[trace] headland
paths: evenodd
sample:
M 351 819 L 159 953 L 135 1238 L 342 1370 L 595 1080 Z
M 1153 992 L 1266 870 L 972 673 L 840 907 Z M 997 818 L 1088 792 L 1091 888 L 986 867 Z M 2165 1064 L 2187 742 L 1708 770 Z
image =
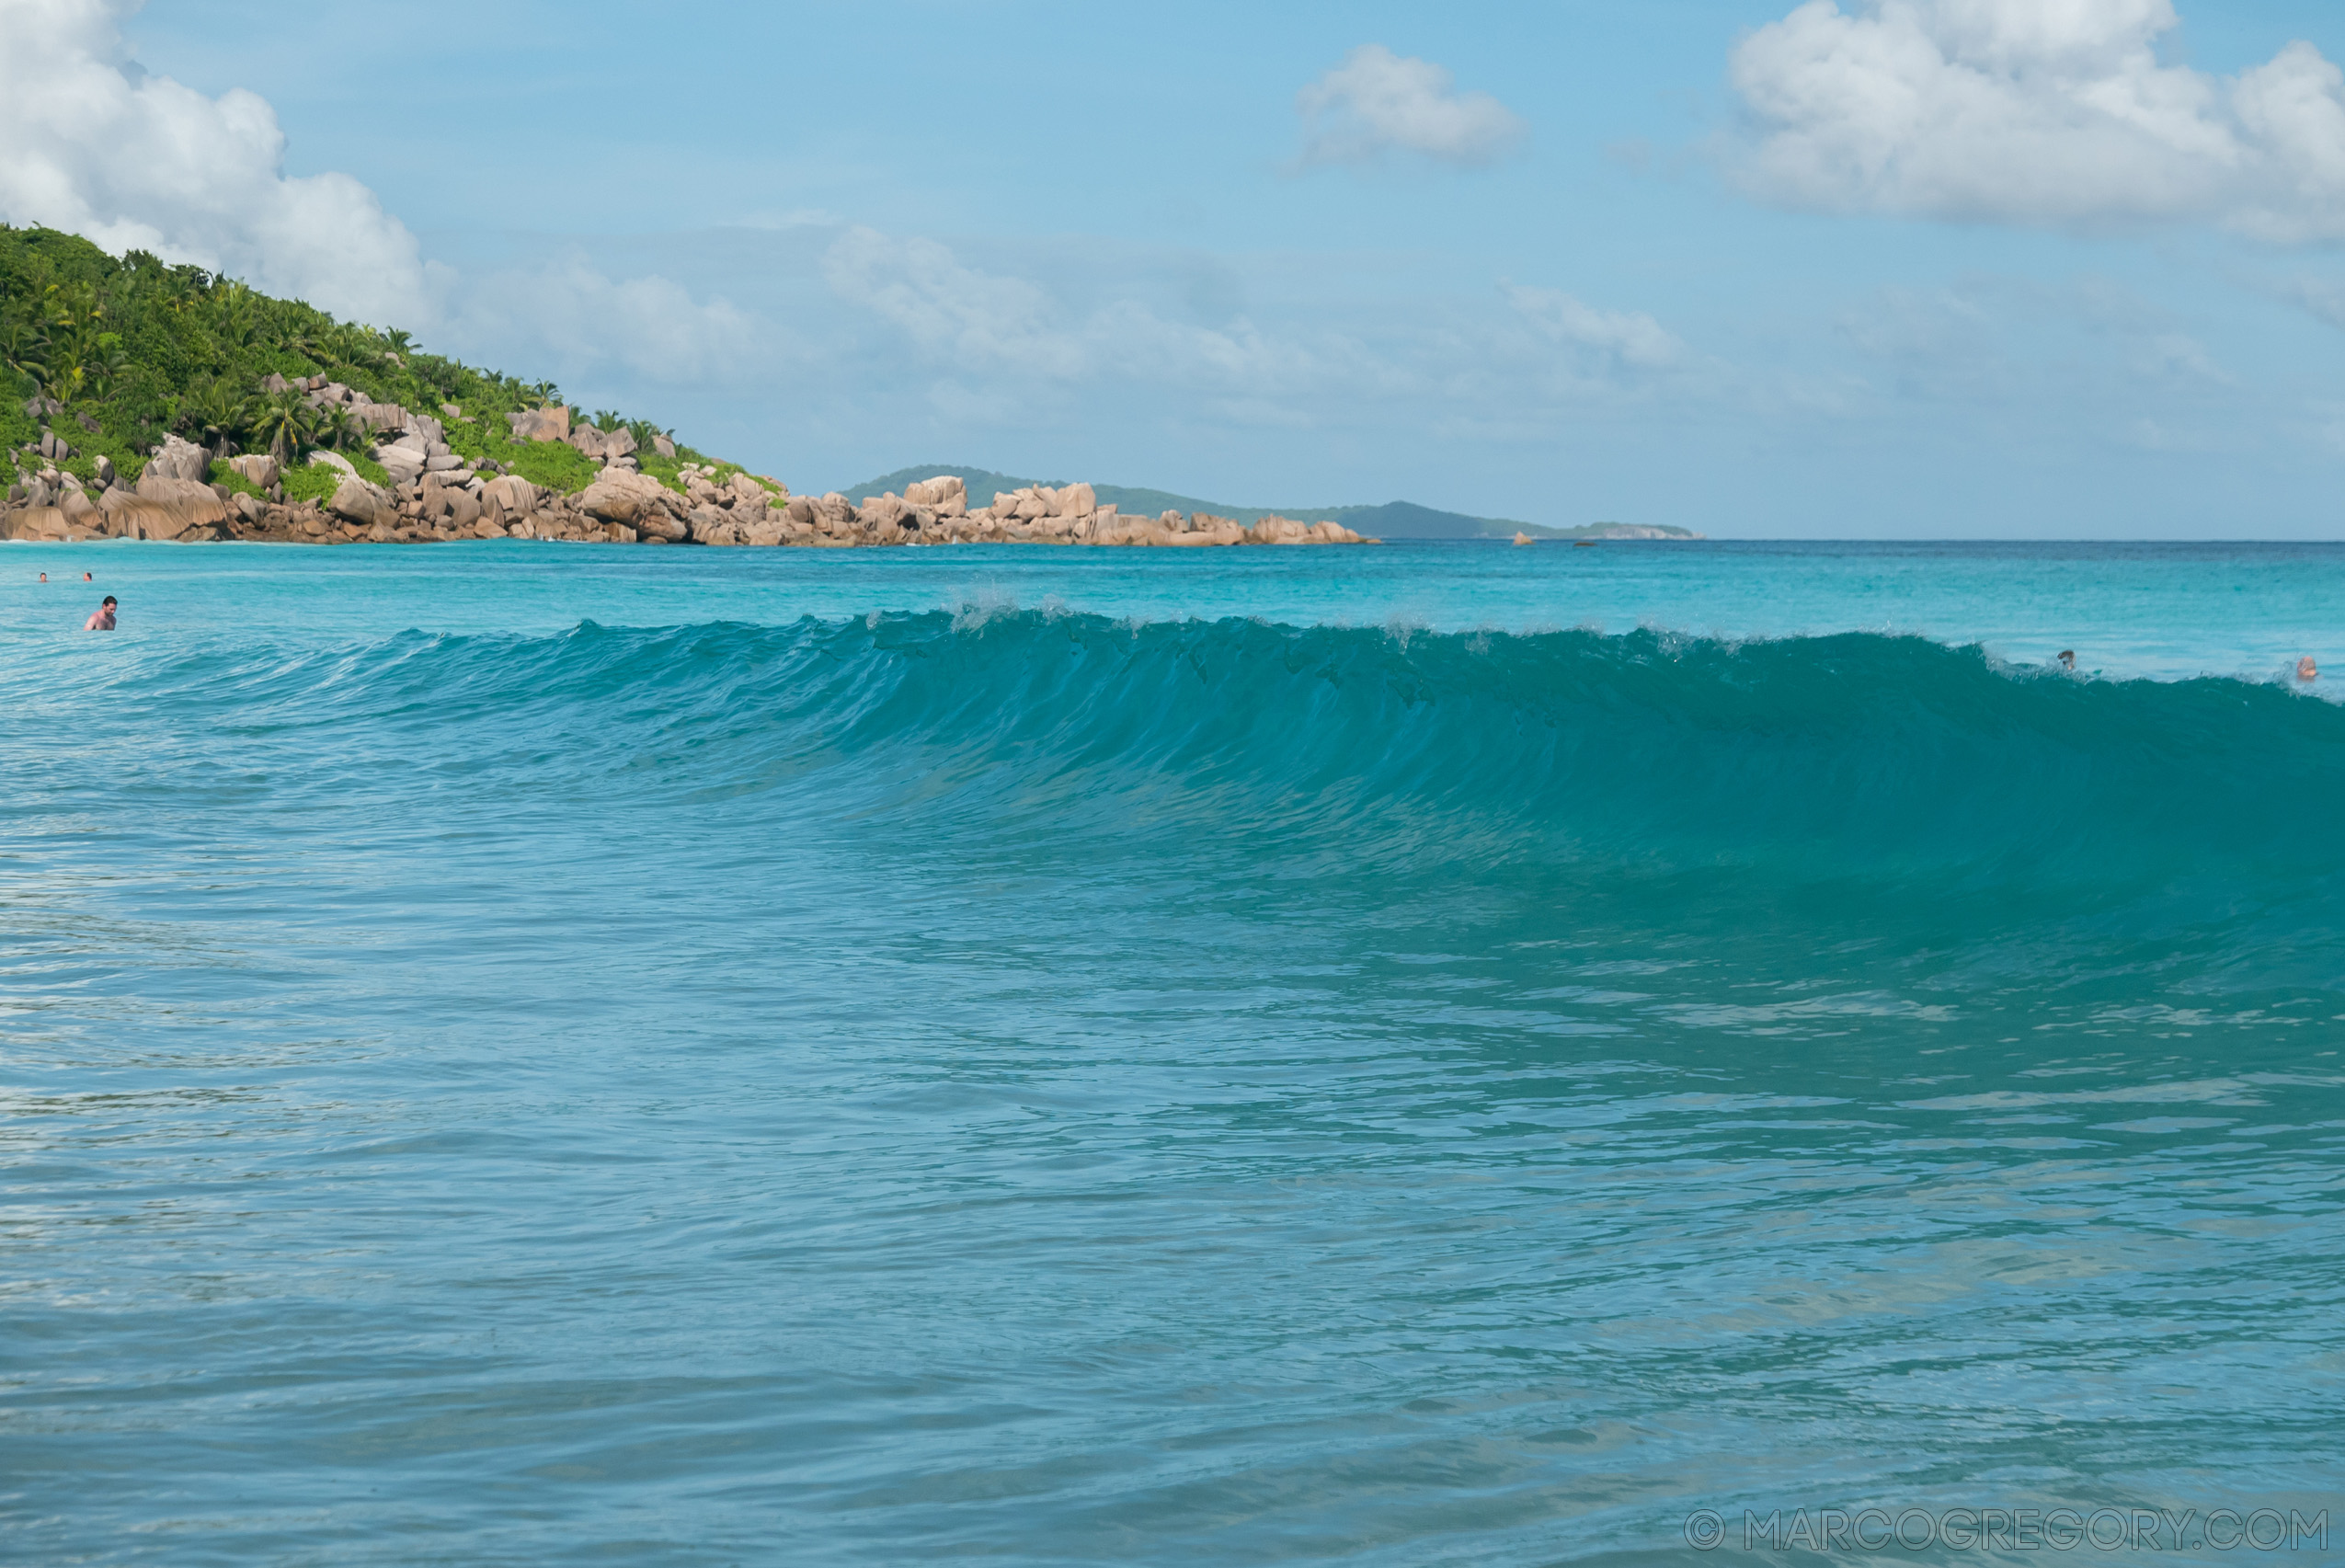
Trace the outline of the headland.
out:
M 341 322 L 303 302 L 270 298 L 237 281 L 134 250 L 116 258 L 85 239 L 50 229 L 0 227 L 0 539 L 429 543 L 498 538 L 674 545 L 841 547 L 991 543 L 1169 547 L 1376 544 L 1344 519 L 1429 537 L 1504 536 L 1516 525 L 1397 503 L 1292 516 L 1080 482 L 1012 481 L 987 471 L 900 471 L 849 494 L 797 495 L 784 481 L 692 449 L 650 421 L 570 406 L 550 382 L 530 383 L 418 349 L 408 333 Z M 1681 531 L 1595 525 L 1609 537 L 1693 537 Z

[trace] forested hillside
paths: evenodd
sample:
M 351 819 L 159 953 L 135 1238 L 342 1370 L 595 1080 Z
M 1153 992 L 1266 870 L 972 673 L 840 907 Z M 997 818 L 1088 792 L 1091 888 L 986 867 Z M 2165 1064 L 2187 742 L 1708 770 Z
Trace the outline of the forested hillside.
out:
M 406 331 L 341 322 L 303 302 L 274 299 L 236 281 L 133 250 L 118 260 L 86 240 L 50 229 L 0 228 L 0 446 L 14 472 L 0 464 L 0 483 L 51 466 L 97 483 L 102 457 L 119 475 L 134 480 L 166 434 L 176 434 L 223 459 L 242 452 L 274 452 L 284 466 L 287 499 L 330 496 L 338 472 L 301 463 L 310 450 L 335 450 L 372 481 L 385 476 L 367 453 L 374 434 L 345 406 L 324 406 L 294 383 L 324 376 L 355 393 L 357 401 L 445 415 L 447 445 L 465 459 L 481 460 L 566 494 L 591 483 L 601 465 L 566 442 L 516 441 L 506 415 L 563 403 L 551 382 L 526 382 L 418 349 Z M 701 453 L 656 451 L 666 431 L 606 409 L 589 417 L 600 430 L 631 429 L 644 471 L 680 490 L 679 470 Z M 216 465 L 212 477 L 234 486 L 236 477 Z

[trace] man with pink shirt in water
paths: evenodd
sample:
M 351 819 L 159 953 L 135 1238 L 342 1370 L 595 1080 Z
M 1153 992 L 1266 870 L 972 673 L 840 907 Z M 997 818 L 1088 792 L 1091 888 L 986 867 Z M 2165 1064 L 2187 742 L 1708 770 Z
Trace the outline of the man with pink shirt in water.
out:
M 117 601 L 115 596 L 107 595 L 99 609 L 89 617 L 85 625 L 85 631 L 109 631 L 117 629 L 116 623 Z

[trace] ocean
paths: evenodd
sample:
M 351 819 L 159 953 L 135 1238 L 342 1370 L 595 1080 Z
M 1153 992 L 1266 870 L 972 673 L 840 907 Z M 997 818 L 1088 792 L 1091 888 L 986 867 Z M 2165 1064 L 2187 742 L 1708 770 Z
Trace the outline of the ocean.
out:
M 2144 1561 L 2145 1512 L 2160 1562 L 2336 1561 L 2345 1551 L 2345 546 L 1642 544 L 1210 550 L 669 551 L 499 543 L 435 547 L 9 545 L 0 555 L 0 1558 L 53 1564 L 1587 1563 Z M 77 631 L 100 592 L 121 598 L 120 633 Z

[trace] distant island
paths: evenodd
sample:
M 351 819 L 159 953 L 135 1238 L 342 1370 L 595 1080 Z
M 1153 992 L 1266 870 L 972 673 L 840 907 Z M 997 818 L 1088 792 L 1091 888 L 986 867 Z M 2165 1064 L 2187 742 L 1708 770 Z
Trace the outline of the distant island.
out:
M 1352 529 L 1388 540 L 1506 540 L 1520 532 L 1541 540 L 1701 540 L 1705 535 L 1675 526 L 1606 521 L 1562 528 L 1507 519 L 1476 517 L 1399 500 L 1375 505 L 1253 508 L 1214 502 L 1158 489 L 1098 484 L 1092 486 L 1099 499 L 1131 513 L 1149 514 L 1169 510 L 1225 516 L 1247 523 L 1283 514 L 1332 520 Z M 991 472 L 976 466 L 938 464 L 904 468 L 845 488 L 849 495 L 879 494 L 900 489 L 925 475 L 950 473 L 965 478 L 971 506 L 987 505 L 995 495 L 1046 483 Z
M 303 302 L 274 299 L 236 281 L 133 250 L 116 259 L 90 242 L 52 229 L 0 226 L 0 539 L 421 543 L 500 537 L 659 544 L 849 546 L 1010 542 L 1132 546 L 1361 544 L 1382 538 L 1694 537 L 1684 531 L 1598 524 L 1569 531 L 1444 512 L 1405 502 L 1325 509 L 1231 509 L 1163 492 L 1074 482 L 1049 484 L 943 464 L 903 471 L 816 498 L 677 441 L 673 431 L 610 409 L 586 416 L 547 382 L 530 383 L 419 350 L 407 333 L 339 322 Z

